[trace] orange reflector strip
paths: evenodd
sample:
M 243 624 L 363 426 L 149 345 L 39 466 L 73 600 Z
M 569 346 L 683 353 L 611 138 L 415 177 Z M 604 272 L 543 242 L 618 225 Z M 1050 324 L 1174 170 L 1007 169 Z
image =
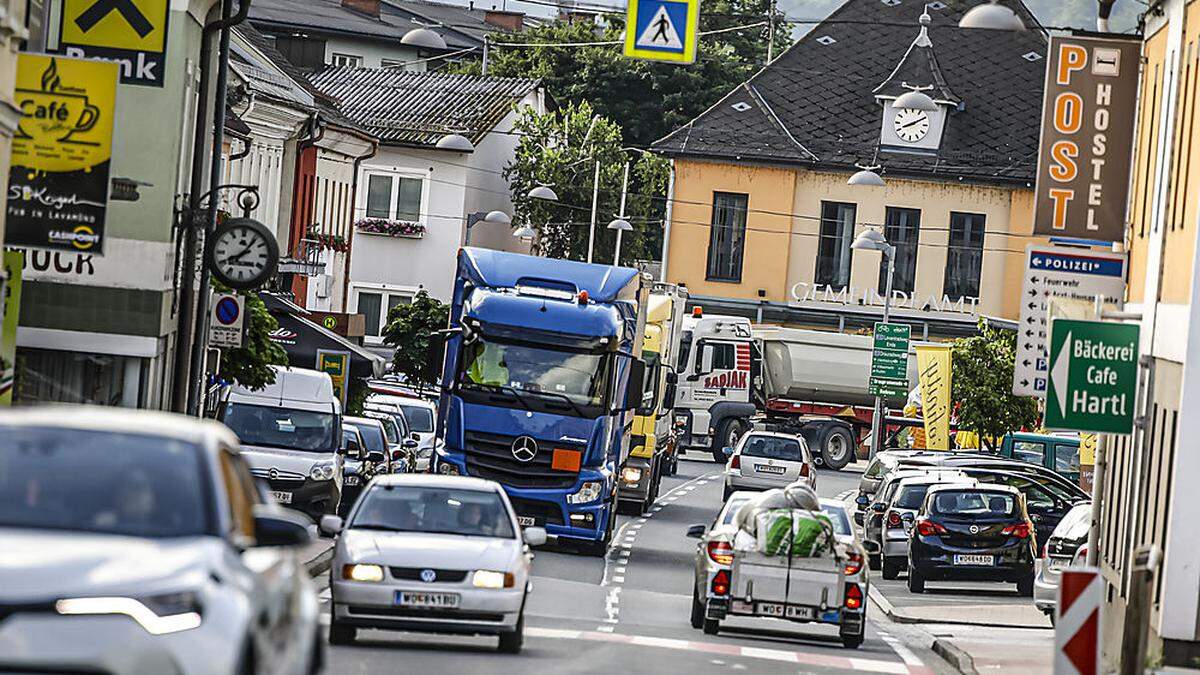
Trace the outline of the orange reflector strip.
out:
M 552 469 L 556 470 L 578 472 L 581 466 L 581 461 L 582 453 L 578 451 L 557 448 L 553 450 L 552 461 Z

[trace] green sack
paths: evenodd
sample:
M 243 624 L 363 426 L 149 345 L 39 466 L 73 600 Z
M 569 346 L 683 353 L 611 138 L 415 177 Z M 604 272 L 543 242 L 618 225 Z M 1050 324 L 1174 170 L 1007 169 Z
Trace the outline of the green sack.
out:
M 769 556 L 792 557 L 814 557 L 824 554 L 828 548 L 828 534 L 831 530 L 831 522 L 826 514 L 803 511 L 795 511 L 787 509 L 772 509 L 760 514 L 760 522 L 766 525 L 765 529 L 760 527 L 759 536 L 764 545 L 762 552 Z

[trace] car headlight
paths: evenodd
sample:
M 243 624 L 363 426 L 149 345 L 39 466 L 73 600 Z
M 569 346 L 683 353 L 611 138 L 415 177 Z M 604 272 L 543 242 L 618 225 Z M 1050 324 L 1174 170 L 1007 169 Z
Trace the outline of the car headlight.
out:
M 330 480 L 334 477 L 335 471 L 334 463 L 322 462 L 313 465 L 310 471 L 310 478 L 315 481 L 323 481 Z
M 642 469 L 637 467 L 627 467 L 622 470 L 621 476 L 623 481 L 627 483 L 638 483 L 642 477 Z
M 512 588 L 515 584 L 515 575 L 510 572 L 503 572 L 488 570 L 477 570 L 473 576 L 472 582 L 474 587 L 479 588 L 493 589 Z
M 460 475 L 460 472 L 457 466 L 451 463 L 444 461 L 438 462 L 438 473 L 445 475 Z
M 581 504 L 595 501 L 600 497 L 603 486 L 601 482 L 595 481 L 586 481 L 578 491 L 567 496 L 567 502 L 571 504 Z
M 152 635 L 160 635 L 179 632 L 199 627 L 202 623 L 201 606 L 197 594 L 193 592 L 178 592 L 140 598 L 120 597 L 97 597 L 61 599 L 56 602 L 55 609 L 60 615 L 125 615 L 136 622 Z
M 349 564 L 343 566 L 343 578 L 354 581 L 363 582 L 379 582 L 383 580 L 383 567 L 373 564 Z

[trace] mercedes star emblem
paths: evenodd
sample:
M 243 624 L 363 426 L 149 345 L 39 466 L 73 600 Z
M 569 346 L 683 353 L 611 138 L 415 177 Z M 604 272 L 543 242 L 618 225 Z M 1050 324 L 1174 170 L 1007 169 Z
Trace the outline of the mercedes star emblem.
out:
M 514 441 L 511 448 L 512 455 L 517 461 L 525 463 L 533 461 L 537 454 L 538 449 L 537 444 L 535 439 L 529 436 L 521 436 Z
M 980 527 L 976 525 L 971 525 L 969 528 L 970 533 L 973 534 L 978 534 L 980 530 Z
M 273 480 L 278 478 L 279 474 L 277 468 L 271 468 L 268 473 L 269 478 Z
M 420 578 L 422 582 L 428 583 L 432 583 L 436 580 L 437 576 L 435 570 L 431 569 L 423 569 L 420 573 Z

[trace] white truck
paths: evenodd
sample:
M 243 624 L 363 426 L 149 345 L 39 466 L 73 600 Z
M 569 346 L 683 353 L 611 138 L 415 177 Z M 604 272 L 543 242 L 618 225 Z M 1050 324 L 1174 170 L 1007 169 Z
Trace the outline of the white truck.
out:
M 706 315 L 699 306 L 683 322 L 674 412 L 677 443 L 681 451 L 709 452 L 718 463 L 727 461 L 723 448 L 735 446 L 741 435 L 755 426 L 804 436 L 818 464 L 837 470 L 853 460 L 860 436 L 870 425 L 870 398 L 867 392 L 870 364 L 870 345 L 867 337 L 865 369 L 857 361 L 846 363 L 847 354 L 855 357 L 863 337 L 821 331 L 752 326 L 748 318 L 723 315 Z

